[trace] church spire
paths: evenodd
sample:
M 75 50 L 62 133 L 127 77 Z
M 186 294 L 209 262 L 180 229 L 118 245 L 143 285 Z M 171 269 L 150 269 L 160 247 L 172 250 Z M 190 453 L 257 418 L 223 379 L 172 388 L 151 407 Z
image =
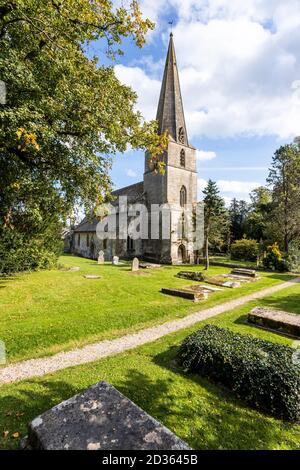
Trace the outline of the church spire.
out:
M 170 38 L 164 73 L 157 113 L 158 129 L 160 134 L 167 130 L 169 131 L 169 136 L 177 142 L 188 145 L 188 141 L 181 92 L 174 45 L 173 38 L 173 33 L 171 33 Z

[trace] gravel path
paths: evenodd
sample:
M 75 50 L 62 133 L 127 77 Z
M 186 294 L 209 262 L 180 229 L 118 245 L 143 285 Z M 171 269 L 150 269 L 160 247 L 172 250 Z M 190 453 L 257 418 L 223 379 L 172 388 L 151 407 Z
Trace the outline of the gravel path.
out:
M 68 367 L 87 363 L 98 360 L 105 357 L 111 356 L 136 347 L 153 341 L 166 335 L 188 327 L 198 322 L 215 316 L 243 305 L 253 300 L 261 298 L 289 287 L 296 283 L 300 283 L 300 278 L 296 278 L 287 282 L 249 294 L 213 307 L 189 315 L 181 319 L 167 322 L 163 324 L 141 330 L 135 333 L 111 340 L 107 340 L 85 346 L 81 348 L 59 353 L 49 357 L 28 360 L 12 364 L 4 367 L 0 369 L 0 385 L 40 376 L 60 370 Z

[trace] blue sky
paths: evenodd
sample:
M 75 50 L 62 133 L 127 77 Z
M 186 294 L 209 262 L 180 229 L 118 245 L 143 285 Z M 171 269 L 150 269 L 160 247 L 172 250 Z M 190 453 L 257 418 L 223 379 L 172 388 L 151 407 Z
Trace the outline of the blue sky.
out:
M 198 149 L 198 178 L 199 195 L 208 178 L 217 181 L 222 194 L 227 203 L 233 197 L 248 199 L 250 190 L 265 182 L 273 153 L 280 145 L 291 142 L 300 132 L 300 0 L 140 0 L 142 11 L 156 23 L 156 29 L 147 36 L 147 44 L 141 51 L 129 40 L 123 44 L 124 56 L 118 58 L 115 67 L 116 74 L 122 82 L 131 86 L 138 94 L 138 108 L 147 120 L 155 117 L 169 35 L 169 21 L 173 20 L 174 39 L 190 143 Z M 116 188 L 138 182 L 143 178 L 143 152 L 129 151 L 115 157 L 111 175 Z M 95 44 L 95 52 L 100 53 Z

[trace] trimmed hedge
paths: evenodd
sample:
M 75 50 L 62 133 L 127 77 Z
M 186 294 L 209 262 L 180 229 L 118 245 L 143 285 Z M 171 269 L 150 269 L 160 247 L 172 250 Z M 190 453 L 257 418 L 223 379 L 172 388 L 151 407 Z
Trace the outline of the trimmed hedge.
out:
M 296 349 L 255 338 L 249 335 L 241 335 L 228 330 L 211 325 L 207 325 L 185 339 L 180 349 L 178 356 L 180 364 L 189 372 L 198 373 L 202 376 L 222 385 L 234 392 L 237 396 L 256 408 L 267 412 L 278 418 L 294 421 L 300 420 L 300 365 L 293 364 L 292 356 Z
M 243 239 L 235 241 L 231 246 L 230 251 L 231 259 L 235 260 L 256 261 L 259 253 L 259 245 L 255 240 L 243 238 Z

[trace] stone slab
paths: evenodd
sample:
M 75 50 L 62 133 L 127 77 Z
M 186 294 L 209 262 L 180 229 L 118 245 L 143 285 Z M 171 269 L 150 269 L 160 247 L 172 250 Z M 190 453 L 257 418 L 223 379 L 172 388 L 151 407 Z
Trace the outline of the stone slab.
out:
M 300 315 L 278 310 L 272 309 L 271 308 L 255 307 L 248 315 L 248 320 L 249 322 L 261 327 L 271 329 L 278 332 L 291 336 L 299 338 L 300 336 Z
M 205 285 L 200 285 L 199 287 L 210 292 L 219 292 L 223 291 L 223 289 L 218 287 L 214 287 Z
M 29 449 L 54 450 L 189 450 L 188 445 L 160 423 L 154 419 L 108 383 L 102 381 L 92 386 L 83 392 L 63 402 L 34 419 L 29 425 L 27 438 L 21 447 Z
M 78 266 L 72 266 L 66 269 L 69 271 L 79 271 L 80 269 L 80 267 Z
M 204 292 L 198 292 L 187 289 L 181 289 L 167 288 L 163 288 L 162 287 L 161 292 L 165 294 L 179 297 L 196 302 L 200 300 L 204 300 L 208 298 L 208 293 Z
M 254 278 L 258 275 L 257 274 L 255 270 L 240 268 L 234 268 L 233 270 L 232 268 L 231 274 L 239 275 Z
M 227 281 L 222 284 L 220 284 L 224 287 L 233 288 L 237 288 L 241 287 L 241 283 L 236 281 Z
M 205 279 L 205 275 L 204 277 L 203 273 L 196 271 L 195 272 L 191 271 L 181 271 L 177 273 L 176 277 L 177 277 L 190 280 L 203 282 Z
M 139 267 L 143 269 L 150 269 L 161 268 L 161 264 L 149 263 L 145 263 L 143 262 L 139 264 Z
M 252 277 L 243 275 L 231 274 L 224 274 L 223 276 L 228 278 L 232 280 L 236 280 L 244 283 L 248 283 L 255 282 L 261 278 L 257 277 Z
M 89 279 L 100 279 L 101 277 L 102 276 L 94 275 L 84 275 L 84 278 Z

